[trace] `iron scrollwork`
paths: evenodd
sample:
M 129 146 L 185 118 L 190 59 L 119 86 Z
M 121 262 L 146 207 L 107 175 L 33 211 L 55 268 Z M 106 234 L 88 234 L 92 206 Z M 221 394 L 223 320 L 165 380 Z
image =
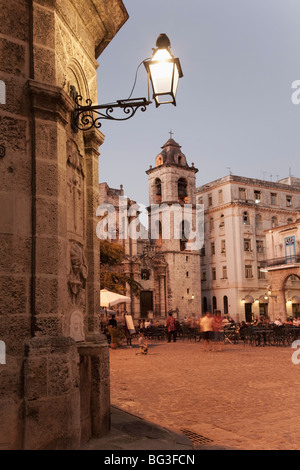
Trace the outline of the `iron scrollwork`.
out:
M 134 116 L 137 110 L 141 109 L 142 112 L 146 111 L 147 107 L 151 102 L 145 98 L 139 98 L 119 100 L 115 102 L 101 105 L 93 105 L 91 99 L 85 99 L 85 105 L 82 105 L 83 99 L 81 95 L 74 95 L 75 107 L 72 113 L 72 118 L 71 122 L 73 130 L 88 130 L 94 127 L 99 129 L 102 124 L 101 120 L 107 120 L 124 121 L 129 119 Z M 121 109 L 125 115 L 118 116 L 113 114 L 116 109 Z

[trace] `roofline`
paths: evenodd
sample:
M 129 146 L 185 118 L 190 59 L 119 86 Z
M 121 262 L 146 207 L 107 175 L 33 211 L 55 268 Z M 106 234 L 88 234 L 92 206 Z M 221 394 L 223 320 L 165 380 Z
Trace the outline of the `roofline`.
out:
M 238 182 L 242 184 L 249 185 L 264 186 L 262 187 L 281 189 L 286 191 L 288 188 L 290 192 L 300 192 L 300 186 L 293 186 L 287 183 L 274 182 L 252 178 L 235 175 L 228 175 L 203 185 L 196 188 L 196 193 L 198 192 L 211 190 L 213 187 L 232 182 Z

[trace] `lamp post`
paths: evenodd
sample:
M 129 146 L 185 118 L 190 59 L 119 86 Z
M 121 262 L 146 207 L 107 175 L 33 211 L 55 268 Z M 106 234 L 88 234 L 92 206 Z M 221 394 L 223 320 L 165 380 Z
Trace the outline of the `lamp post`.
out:
M 75 106 L 71 116 L 71 124 L 74 131 L 83 130 L 88 130 L 93 127 L 100 128 L 102 124 L 101 120 L 109 120 L 124 121 L 133 117 L 138 109 L 144 112 L 152 102 L 150 99 L 150 84 L 151 82 L 153 93 L 153 98 L 157 107 L 162 104 L 166 104 L 170 103 L 176 106 L 176 94 L 179 80 L 183 75 L 179 59 L 174 57 L 171 53 L 171 48 L 170 41 L 166 34 L 162 33 L 158 38 L 156 44 L 152 57 L 142 62 L 146 68 L 148 81 L 148 98 L 136 98 L 120 99 L 115 102 L 106 104 L 94 105 L 89 98 L 85 100 L 85 104 L 83 104 L 83 97 L 77 93 L 75 89 L 72 90 L 72 96 L 75 102 Z M 114 115 L 115 109 L 121 109 L 123 113 L 121 116 Z

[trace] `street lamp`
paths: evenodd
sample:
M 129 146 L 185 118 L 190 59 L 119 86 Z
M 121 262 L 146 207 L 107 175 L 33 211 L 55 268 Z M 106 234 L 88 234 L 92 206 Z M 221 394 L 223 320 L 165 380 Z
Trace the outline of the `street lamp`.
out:
M 122 121 L 127 120 L 134 116 L 139 107 L 143 113 L 152 102 L 150 99 L 150 82 L 153 90 L 153 98 L 157 107 L 162 104 L 166 104 L 170 103 L 176 106 L 176 94 L 179 80 L 183 75 L 179 59 L 174 57 L 171 53 L 171 48 L 170 41 L 166 34 L 162 33 L 158 38 L 156 44 L 156 49 L 153 49 L 153 54 L 151 58 L 147 59 L 142 62 L 146 68 L 148 81 L 148 98 L 132 98 L 117 100 L 116 102 L 99 105 L 93 105 L 89 98 L 85 100 L 85 104 L 83 105 L 83 98 L 73 87 L 72 94 L 75 104 L 71 117 L 71 124 L 74 131 L 83 130 L 88 130 L 93 127 L 100 128 L 102 124 L 101 120 L 111 120 Z M 121 109 L 124 113 L 121 117 L 113 114 L 115 109 Z
M 160 34 L 156 43 L 156 48 L 153 52 L 152 58 L 143 62 L 148 74 L 148 78 L 151 82 L 153 91 L 153 98 L 155 101 L 157 107 L 162 104 L 173 103 L 171 104 L 176 105 L 176 95 L 179 78 L 181 78 L 183 75 L 179 59 L 174 57 L 171 53 L 171 46 L 170 41 L 166 34 Z

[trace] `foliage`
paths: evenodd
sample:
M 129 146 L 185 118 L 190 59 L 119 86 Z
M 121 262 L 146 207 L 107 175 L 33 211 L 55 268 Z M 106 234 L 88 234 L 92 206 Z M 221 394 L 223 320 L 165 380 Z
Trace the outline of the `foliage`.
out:
M 110 266 L 113 266 L 118 265 L 124 260 L 125 256 L 125 249 L 122 245 L 117 243 L 113 243 L 107 240 L 101 240 L 100 247 L 100 263 L 102 264 L 106 264 Z
M 101 266 L 100 273 L 100 279 L 101 289 L 105 288 L 111 291 L 124 295 L 126 288 L 126 283 L 130 286 L 134 295 L 138 297 L 142 288 L 142 286 L 130 276 L 118 271 L 125 257 L 125 250 L 122 244 L 109 242 L 108 240 L 102 240 L 100 244 L 100 262 Z

